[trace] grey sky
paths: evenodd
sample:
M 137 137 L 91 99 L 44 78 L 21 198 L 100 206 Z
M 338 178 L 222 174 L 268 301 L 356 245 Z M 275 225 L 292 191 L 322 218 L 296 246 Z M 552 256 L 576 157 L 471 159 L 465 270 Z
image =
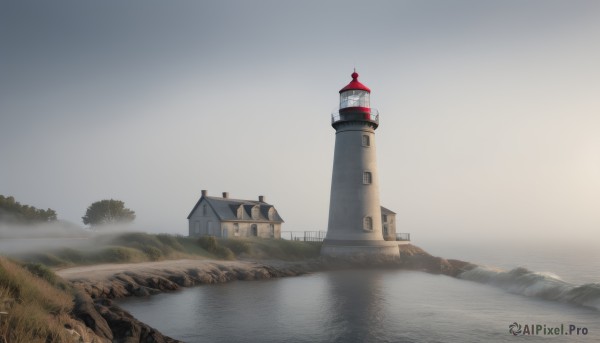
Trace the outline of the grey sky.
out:
M 0 192 L 37 207 L 53 207 L 62 219 L 78 222 L 91 202 L 105 198 L 121 199 L 138 214 L 137 225 L 149 231 L 186 232 L 185 218 L 204 188 L 214 196 L 228 190 L 232 197 L 253 198 L 263 193 L 279 210 L 286 222 L 284 229 L 326 229 L 334 137 L 329 115 L 338 102 L 338 90 L 348 82 L 355 65 L 362 81 L 372 89 L 372 105 L 381 111 L 381 125 L 377 132 L 382 204 L 398 213 L 399 230 L 418 236 L 502 234 L 596 236 L 600 217 L 600 3 L 596 1 L 196 1 L 101 1 L 0 1 Z

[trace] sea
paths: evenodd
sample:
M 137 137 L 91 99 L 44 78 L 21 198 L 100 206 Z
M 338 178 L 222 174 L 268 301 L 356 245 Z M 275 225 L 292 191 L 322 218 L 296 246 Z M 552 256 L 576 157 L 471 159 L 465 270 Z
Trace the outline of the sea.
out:
M 491 241 L 450 243 L 432 240 L 418 245 L 434 255 L 477 263 L 479 267 L 456 278 L 416 271 L 378 269 L 319 272 L 302 276 L 256 281 L 243 281 L 214 285 L 203 285 L 148 297 L 121 299 L 118 304 L 137 318 L 167 335 L 186 342 L 600 342 L 600 250 L 593 244 L 542 243 L 526 242 L 519 244 Z

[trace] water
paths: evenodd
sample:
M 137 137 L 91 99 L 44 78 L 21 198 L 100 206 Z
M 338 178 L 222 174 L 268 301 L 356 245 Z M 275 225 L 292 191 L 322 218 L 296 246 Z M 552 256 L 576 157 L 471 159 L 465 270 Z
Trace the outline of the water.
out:
M 299 277 L 203 286 L 145 298 L 122 299 L 119 303 L 136 317 L 172 337 L 188 342 L 511 342 L 519 341 L 536 342 L 600 342 L 600 251 L 594 243 L 528 242 L 444 240 L 433 237 L 428 240 L 422 239 L 418 244 L 434 255 L 470 261 L 486 266 L 465 275 L 466 280 L 418 272 L 385 270 L 326 272 Z M 11 253 L 43 250 L 65 246 L 86 246 L 87 239 L 0 239 L 0 253 Z M 521 325 L 536 324 L 556 327 L 573 325 L 587 329 L 588 335 L 570 336 L 511 336 L 508 326 L 515 322 Z
M 594 342 L 600 340 L 600 304 L 586 303 L 589 307 L 579 305 L 559 297 L 551 298 L 548 294 L 558 295 L 556 290 L 548 290 L 550 286 L 573 288 L 588 282 L 600 281 L 600 258 L 584 264 L 584 258 L 600 257 L 595 250 L 571 250 L 572 256 L 565 252 L 561 255 L 550 249 L 539 249 L 539 257 L 533 248 L 521 251 L 513 246 L 509 254 L 484 254 L 490 249 L 470 249 L 466 247 L 449 256 L 498 265 L 510 269 L 520 266 L 541 268 L 517 275 L 511 279 L 497 269 L 483 269 L 470 276 L 471 281 L 413 271 L 386 270 L 324 272 L 300 277 L 202 286 L 150 297 L 124 299 L 120 304 L 136 317 L 172 337 L 188 342 L 478 342 L 546 342 L 550 339 L 562 342 Z M 509 325 L 515 322 L 522 326 L 536 324 L 568 329 L 570 324 L 586 329 L 587 335 L 539 336 L 514 336 L 509 333 Z M 600 284 L 594 284 L 598 293 L 583 289 L 593 299 L 600 300 Z M 556 275 L 564 272 L 570 276 L 565 280 Z M 435 247 L 433 252 L 442 255 L 444 249 Z

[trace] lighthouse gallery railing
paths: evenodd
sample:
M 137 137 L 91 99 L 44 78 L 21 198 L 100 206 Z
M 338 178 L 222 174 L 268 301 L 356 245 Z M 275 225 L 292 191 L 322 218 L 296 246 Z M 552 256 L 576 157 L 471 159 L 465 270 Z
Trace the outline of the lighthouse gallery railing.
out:
M 373 108 L 371 108 L 370 113 L 366 113 L 363 115 L 365 115 L 364 119 L 379 123 L 379 113 L 377 109 Z M 339 109 L 335 109 L 331 114 L 331 122 L 332 124 L 343 119 L 340 117 Z

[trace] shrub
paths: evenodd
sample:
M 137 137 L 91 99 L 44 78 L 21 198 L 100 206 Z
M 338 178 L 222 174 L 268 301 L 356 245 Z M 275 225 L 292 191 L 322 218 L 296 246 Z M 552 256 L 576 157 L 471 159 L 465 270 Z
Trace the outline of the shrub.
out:
M 198 239 L 197 241 L 200 246 L 207 251 L 211 253 L 217 257 L 230 260 L 235 259 L 235 255 L 232 250 L 222 245 L 220 245 L 216 238 L 212 236 L 205 236 Z
M 153 247 L 145 247 L 141 250 L 153 261 L 156 261 L 162 258 L 163 255 L 161 250 L 157 248 Z
M 149 246 L 157 248 L 161 248 L 163 245 L 157 238 L 156 236 L 145 233 L 137 232 L 127 233 L 121 234 L 113 238 L 111 241 L 112 244 L 120 246 Z
M 225 239 L 220 241 L 219 243 L 225 246 L 231 250 L 235 255 L 245 254 L 249 254 L 251 250 L 251 246 L 250 246 L 249 242 L 245 241 L 246 240 L 233 238 L 231 239 Z
M 128 262 L 137 260 L 141 252 L 131 248 L 123 247 L 108 247 L 103 249 L 97 253 L 94 259 L 100 262 Z
M 185 249 L 182 244 L 178 241 L 178 237 L 172 235 L 166 234 L 159 234 L 155 237 L 166 246 L 171 248 L 176 251 L 182 252 L 186 250 Z
M 232 260 L 235 259 L 235 254 L 229 248 L 219 245 L 218 245 L 215 250 L 214 254 L 218 257 L 228 260 Z
M 71 248 L 64 248 L 54 253 L 60 259 L 64 261 L 72 262 L 74 264 L 81 264 L 84 260 L 84 255 L 81 251 Z
M 65 266 L 70 264 L 66 261 L 51 253 L 40 253 L 20 258 L 20 260 L 24 260 L 32 262 L 41 264 L 52 267 L 59 266 Z
M 218 244 L 216 238 L 212 236 L 203 236 L 198 239 L 197 242 L 202 248 L 209 252 L 214 254 L 216 251 Z

